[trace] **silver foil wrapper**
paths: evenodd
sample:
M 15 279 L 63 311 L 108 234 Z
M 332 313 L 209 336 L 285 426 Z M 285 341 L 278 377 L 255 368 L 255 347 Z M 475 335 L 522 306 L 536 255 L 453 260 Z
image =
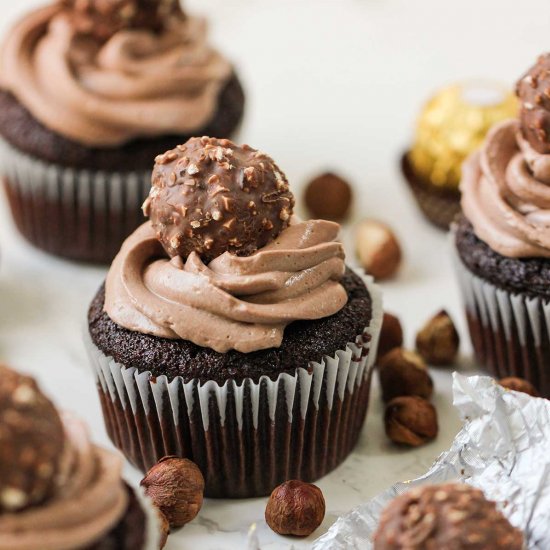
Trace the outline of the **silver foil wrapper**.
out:
M 373 548 L 372 538 L 377 528 L 381 512 L 393 498 L 416 486 L 448 482 L 465 482 L 482 490 L 488 499 L 496 501 L 511 523 L 524 531 L 527 550 L 549 550 L 550 544 L 550 401 L 531 397 L 525 394 L 505 390 L 488 377 L 466 377 L 454 374 L 454 404 L 460 412 L 464 425 L 454 441 L 450 450 L 440 456 L 427 474 L 416 480 L 397 484 L 378 496 L 338 519 L 328 532 L 313 543 L 312 550 L 367 550 Z

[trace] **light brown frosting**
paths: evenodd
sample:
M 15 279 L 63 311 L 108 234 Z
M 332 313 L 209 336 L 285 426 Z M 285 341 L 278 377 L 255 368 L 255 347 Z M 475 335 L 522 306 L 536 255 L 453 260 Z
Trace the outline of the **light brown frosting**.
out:
M 293 321 L 324 318 L 337 312 L 347 303 L 347 293 L 339 282 L 345 271 L 343 246 L 336 240 L 339 230 L 339 224 L 320 220 L 292 224 L 273 241 L 249 257 L 239 257 L 227 252 L 205 265 L 194 251 L 184 263 L 179 256 L 170 260 L 163 250 L 150 223 L 146 223 L 127 239 L 113 263 L 106 282 L 105 310 L 113 321 L 130 330 L 166 338 L 187 340 L 222 353 L 234 349 L 244 353 L 280 346 L 285 327 Z
M 92 38 L 77 35 L 66 12 L 58 4 L 31 12 L 9 32 L 0 59 L 0 84 L 15 95 L 44 125 L 65 136 L 90 146 L 115 146 L 139 137 L 190 133 L 206 125 L 214 115 L 220 90 L 230 76 L 232 69 L 229 63 L 206 44 L 206 26 L 204 20 L 195 18 L 174 19 L 160 35 L 148 30 L 122 30 L 102 45 Z
M 498 253 L 508 257 L 550 257 L 550 156 L 536 152 L 521 135 L 518 123 L 513 120 L 502 123 L 491 130 L 481 151 L 471 156 L 463 166 L 462 191 L 462 207 L 465 215 L 472 224 L 476 235 Z
M 86 429 L 83 424 L 73 418 L 65 417 L 65 422 L 68 438 L 67 446 L 63 459 L 63 471 L 60 477 L 56 495 L 46 503 L 38 507 L 14 514 L 0 515 L 0 550 L 77 550 L 97 542 L 119 522 L 127 507 L 127 492 L 121 478 L 122 462 L 118 456 L 91 444 Z

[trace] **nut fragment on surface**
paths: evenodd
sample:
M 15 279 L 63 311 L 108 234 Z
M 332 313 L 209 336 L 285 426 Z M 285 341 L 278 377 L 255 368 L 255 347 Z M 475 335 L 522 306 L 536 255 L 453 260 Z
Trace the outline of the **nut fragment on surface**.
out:
M 364 220 L 358 224 L 356 231 L 356 252 L 358 260 L 367 273 L 379 280 L 389 279 L 395 275 L 401 263 L 402 257 L 401 247 L 392 229 L 387 225 L 381 222 L 374 220 Z
M 265 519 L 270 528 L 278 534 L 305 537 L 313 533 L 322 522 L 325 515 L 325 502 L 322 492 L 317 486 L 298 480 L 290 480 L 275 488 L 268 501 L 265 512 Z
M 154 466 L 148 472 L 141 482 L 146 494 L 152 502 L 165 516 L 171 527 L 181 527 L 194 519 L 202 508 L 205 484 L 204 478 L 197 465 L 187 459 L 169 456 L 162 459 Z
M 418 396 L 426 399 L 430 398 L 433 393 L 433 383 L 423 359 L 417 353 L 401 348 L 395 348 L 380 359 L 378 369 L 383 399 L 387 402 L 396 397 L 405 396 Z
M 59 473 L 65 441 L 65 434 L 61 418 L 51 401 L 42 393 L 37 384 L 32 378 L 22 375 L 0 364 L 0 453 L 0 512 L 14 512 L 39 504 L 48 499 L 55 491 L 57 474 Z
M 406 493 L 395 498 L 382 512 L 377 530 L 374 536 L 374 550 L 491 550 L 522 550 L 524 539 L 523 534 L 511 524 L 497 508 L 495 503 L 486 499 L 481 491 L 468 485 L 457 483 L 429 485 L 412 489 Z
M 353 197 L 352 186 L 345 180 L 332 172 L 328 172 L 318 176 L 309 182 L 306 188 L 304 199 L 305 205 L 313 217 L 323 219 L 338 221 L 343 220 L 349 213 Z
M 498 384 L 509 390 L 520 392 L 527 394 L 533 397 L 540 397 L 540 394 L 533 384 L 526 380 L 521 378 L 515 377 L 507 377 L 500 380 Z
M 435 407 L 425 400 L 416 396 L 405 396 L 395 398 L 389 402 L 386 408 L 384 420 L 386 433 L 389 439 L 395 443 L 415 447 L 421 446 L 434 439 L 438 433 L 438 424 L 437 413 Z
M 383 322 L 378 345 L 377 356 L 381 358 L 390 351 L 403 345 L 403 331 L 401 323 L 398 317 L 388 312 L 384 312 Z
M 430 364 L 438 366 L 452 365 L 455 361 L 457 357 L 460 343 L 460 339 L 455 326 L 451 318 L 445 310 L 442 310 L 431 318 L 418 333 L 416 339 L 416 347 L 421 356 Z

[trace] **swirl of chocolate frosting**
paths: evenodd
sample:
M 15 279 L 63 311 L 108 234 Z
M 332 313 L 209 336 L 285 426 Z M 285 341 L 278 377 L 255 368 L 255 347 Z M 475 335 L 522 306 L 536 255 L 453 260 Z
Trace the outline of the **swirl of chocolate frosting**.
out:
M 97 542 L 119 522 L 126 509 L 128 501 L 127 491 L 121 478 L 122 462 L 118 456 L 91 444 L 86 429 L 82 423 L 74 418 L 65 415 L 64 421 L 67 434 L 67 443 L 62 459 L 63 467 L 59 476 L 55 495 L 42 505 L 12 514 L 0 515 L 0 550 L 75 550 L 86 547 Z
M 473 226 L 476 235 L 498 253 L 508 257 L 550 257 L 550 155 L 541 154 L 523 137 L 517 121 L 511 120 L 494 127 L 489 134 L 482 150 L 469 158 L 464 166 L 461 186 L 463 212 Z
M 215 112 L 220 91 L 232 74 L 232 68 L 228 61 L 207 45 L 205 20 L 191 17 L 179 17 L 168 20 L 160 33 L 146 28 L 123 28 L 104 42 L 88 34 L 80 34 L 69 10 L 58 3 L 32 12 L 20 21 L 9 33 L 0 57 L 0 84 L 14 95 L 44 125 L 66 137 L 89 146 L 114 147 L 140 137 L 190 133 L 208 123 Z
M 241 257 L 225 252 L 206 265 L 194 251 L 184 261 L 178 256 L 170 259 L 164 251 L 150 223 L 146 223 L 127 239 L 114 261 L 106 281 L 105 311 L 114 322 L 130 330 L 171 339 L 184 339 L 222 353 L 232 349 L 245 353 L 281 345 L 285 326 L 297 320 L 309 320 L 327 317 L 339 311 L 347 303 L 347 293 L 339 281 L 345 272 L 344 251 L 341 243 L 335 241 L 339 230 L 339 224 L 320 220 L 299 223 L 294 220 L 292 224 L 280 233 L 277 238 L 250 256 Z

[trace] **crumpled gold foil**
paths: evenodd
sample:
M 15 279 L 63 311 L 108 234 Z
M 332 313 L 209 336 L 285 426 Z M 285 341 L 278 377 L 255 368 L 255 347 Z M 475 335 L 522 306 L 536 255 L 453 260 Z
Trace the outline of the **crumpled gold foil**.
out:
M 497 83 L 482 81 L 469 81 L 449 86 L 440 91 L 428 101 L 418 118 L 414 143 L 409 153 L 409 160 L 416 175 L 422 180 L 440 188 L 457 189 L 460 181 L 462 163 L 469 154 L 480 147 L 489 129 L 496 123 L 506 119 L 516 117 L 518 112 L 518 103 L 513 91 Z

